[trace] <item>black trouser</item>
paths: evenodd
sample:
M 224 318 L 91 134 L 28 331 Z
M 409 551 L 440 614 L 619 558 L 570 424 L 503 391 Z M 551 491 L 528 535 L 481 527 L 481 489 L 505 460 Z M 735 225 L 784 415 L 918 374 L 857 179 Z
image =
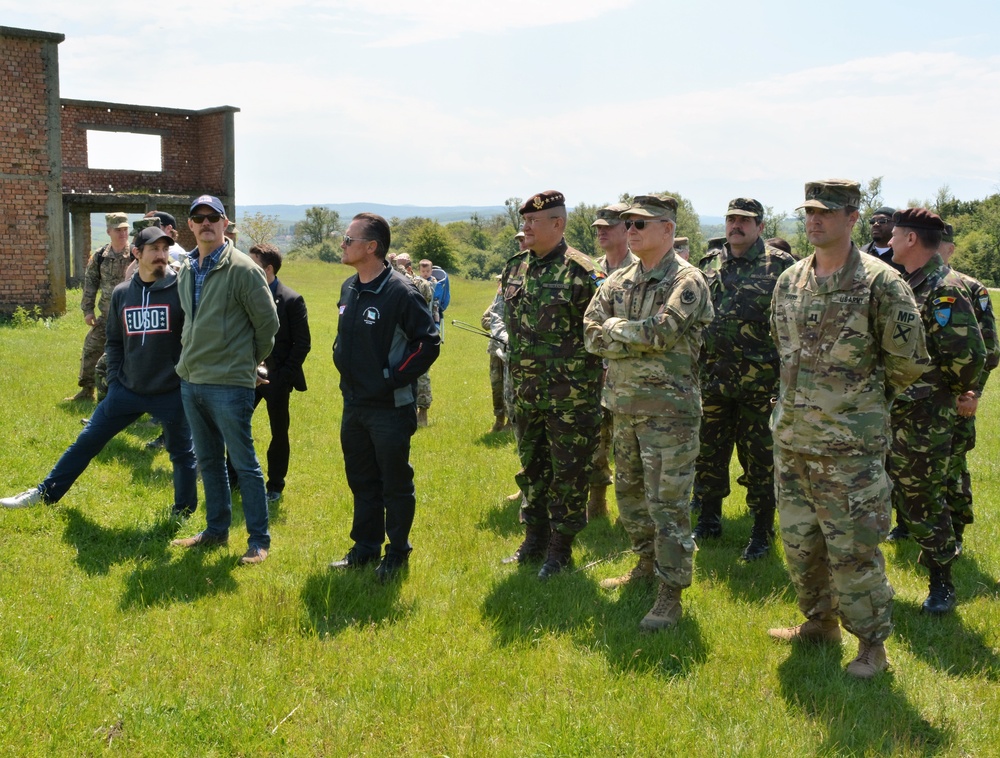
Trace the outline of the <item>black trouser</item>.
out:
M 262 400 L 265 401 L 271 434 L 271 440 L 267 452 L 267 475 L 266 488 L 268 492 L 283 492 L 289 466 L 290 448 L 289 436 L 290 416 L 289 412 L 291 389 L 276 388 L 269 385 L 259 385 L 255 390 L 254 409 L 258 407 Z M 232 486 L 238 486 L 237 475 L 227 456 L 227 469 Z

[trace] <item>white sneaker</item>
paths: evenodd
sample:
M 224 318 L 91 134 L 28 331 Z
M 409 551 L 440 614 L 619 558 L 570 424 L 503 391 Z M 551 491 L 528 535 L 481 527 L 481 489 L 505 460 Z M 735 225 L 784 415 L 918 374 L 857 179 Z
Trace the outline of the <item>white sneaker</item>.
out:
M 7 498 L 0 499 L 0 506 L 8 508 L 23 508 L 31 506 L 41 502 L 42 498 L 42 492 L 37 487 L 25 491 L 15 496 Z

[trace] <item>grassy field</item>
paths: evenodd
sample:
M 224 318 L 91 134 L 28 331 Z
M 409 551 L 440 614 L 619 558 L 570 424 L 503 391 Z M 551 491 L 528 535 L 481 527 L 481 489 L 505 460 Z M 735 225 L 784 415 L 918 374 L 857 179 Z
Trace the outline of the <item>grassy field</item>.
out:
M 493 433 L 485 340 L 449 327 L 442 356 L 432 370 L 434 397 L 430 428 L 419 430 L 412 444 L 418 503 L 410 571 L 406 580 L 382 588 L 371 573 L 333 574 L 326 566 L 348 549 L 351 507 L 339 446 L 341 402 L 330 351 L 336 328 L 336 298 L 346 267 L 306 262 L 287 264 L 280 277 L 308 299 L 314 345 L 305 367 L 310 391 L 293 395 L 293 457 L 284 499 L 272 514 L 272 555 L 262 567 L 237 567 L 246 539 L 238 497 L 230 546 L 213 551 L 187 551 L 169 546 L 170 465 L 166 454 L 143 449 L 156 430 L 135 426 L 112 442 L 59 505 L 0 513 L 0 755 L 193 755 L 706 756 L 833 755 L 1000 756 L 1000 641 L 997 579 L 1000 575 L 997 513 L 1000 408 L 989 391 L 980 414 L 979 447 L 972 455 L 979 510 L 955 574 L 961 605 L 948 619 L 926 619 L 918 611 L 927 586 L 913 543 L 886 547 L 890 577 L 897 592 L 891 672 L 866 683 L 848 679 L 841 669 L 856 653 L 853 637 L 841 650 L 781 647 L 767 637 L 766 628 L 800 621 L 779 549 L 750 566 L 736 560 L 751 528 L 739 487 L 726 503 L 724 539 L 701 547 L 680 626 L 667 634 L 641 635 L 636 624 L 654 601 L 651 586 L 604 593 L 596 583 L 633 565 L 625 533 L 610 520 L 590 524 L 577 541 L 577 569 L 540 584 L 533 572 L 500 565 L 521 540 L 515 507 L 506 502 L 517 466 L 511 435 Z M 74 389 L 84 330 L 76 292 L 67 317 L 22 328 L 0 327 L 0 361 L 8 384 L 0 411 L 0 492 L 11 495 L 39 482 L 77 433 L 89 407 L 62 402 Z M 455 280 L 449 317 L 476 323 L 493 296 L 491 283 Z M 254 430 L 261 453 L 269 440 L 263 409 Z M 202 509 L 180 531 L 190 534 L 205 524 Z

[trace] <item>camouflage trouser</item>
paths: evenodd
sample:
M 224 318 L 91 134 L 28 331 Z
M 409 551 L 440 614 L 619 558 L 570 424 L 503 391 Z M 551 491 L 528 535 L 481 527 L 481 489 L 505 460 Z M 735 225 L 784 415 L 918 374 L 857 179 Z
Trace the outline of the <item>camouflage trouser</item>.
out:
M 694 474 L 694 464 L 699 448 L 699 418 L 656 417 L 614 414 L 615 491 L 621 520 L 632 542 L 632 550 L 642 557 L 655 557 L 657 574 L 670 587 L 685 588 L 691 585 L 695 544 L 691 532 L 689 494 Z
M 522 467 L 515 478 L 525 496 L 521 514 L 523 524 L 536 524 L 549 521 L 553 529 L 571 535 L 580 532 L 587 524 L 586 505 L 589 491 L 588 484 L 600 418 L 600 408 L 578 409 L 571 411 L 539 411 L 518 405 L 516 409 L 515 424 L 518 430 L 518 451 Z
M 702 502 L 725 499 L 730 493 L 730 460 L 735 446 L 744 473 L 737 482 L 747 488 L 746 502 L 751 512 L 774 513 L 774 469 L 771 434 L 769 424 L 772 407 L 770 394 L 743 394 L 733 396 L 707 391 L 703 395 L 703 415 L 700 434 L 701 445 L 696 464 L 694 495 Z
M 105 398 L 108 392 L 107 371 L 107 357 L 105 352 L 98 361 L 95 367 L 95 385 L 97 394 L 98 403 Z
M 957 413 L 954 396 L 939 393 L 928 398 L 914 401 L 896 401 L 891 408 L 892 441 L 888 463 L 888 470 L 893 483 L 892 503 L 921 549 L 920 561 L 921 565 L 946 565 L 956 556 L 955 538 L 949 505 L 945 500 L 945 481 L 948 470 Z
M 609 458 L 611 454 L 613 427 L 613 415 L 606 409 L 602 409 L 602 417 L 597 445 L 595 451 L 592 470 L 589 483 L 593 485 L 606 486 L 613 484 L 612 473 Z
M 964 417 L 956 415 L 956 422 L 946 481 L 946 501 L 950 509 L 952 523 L 965 525 L 974 523 L 973 500 L 970 474 L 967 461 L 967 453 L 975 448 L 976 438 L 975 417 Z
M 499 417 L 506 414 L 506 410 L 504 400 L 504 361 L 492 352 L 489 357 L 489 376 L 492 394 L 493 412 L 495 416 Z
M 781 532 L 789 574 L 797 594 L 799 610 L 809 619 L 830 619 L 838 616 L 847 630 L 867 642 L 882 642 L 890 635 L 893 591 L 885 575 L 885 562 L 878 545 L 888 533 L 890 522 L 890 483 L 880 455 L 841 456 L 817 456 L 803 455 L 776 447 L 774 451 L 777 503 Z
M 85 337 L 78 380 L 78 387 L 91 389 L 95 388 L 95 370 L 98 362 L 105 350 L 106 335 L 105 326 L 106 322 L 103 316 L 99 316 Z
M 432 401 L 431 382 L 428 371 L 418 378 L 417 383 L 416 404 L 417 408 L 430 408 Z

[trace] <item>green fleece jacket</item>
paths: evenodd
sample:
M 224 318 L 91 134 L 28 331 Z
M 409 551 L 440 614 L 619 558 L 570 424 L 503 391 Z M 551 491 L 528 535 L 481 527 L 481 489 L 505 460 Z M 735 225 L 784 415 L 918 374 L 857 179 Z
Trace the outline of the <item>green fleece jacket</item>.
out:
M 278 327 L 278 319 L 274 302 L 263 272 L 252 260 L 228 241 L 216 265 L 208 274 L 202 286 L 198 307 L 194 309 L 194 278 L 190 258 L 183 258 L 178 283 L 181 306 L 185 316 L 180 357 L 175 370 L 182 380 L 196 384 L 213 384 L 254 388 L 256 384 L 256 367 L 271 352 Z

